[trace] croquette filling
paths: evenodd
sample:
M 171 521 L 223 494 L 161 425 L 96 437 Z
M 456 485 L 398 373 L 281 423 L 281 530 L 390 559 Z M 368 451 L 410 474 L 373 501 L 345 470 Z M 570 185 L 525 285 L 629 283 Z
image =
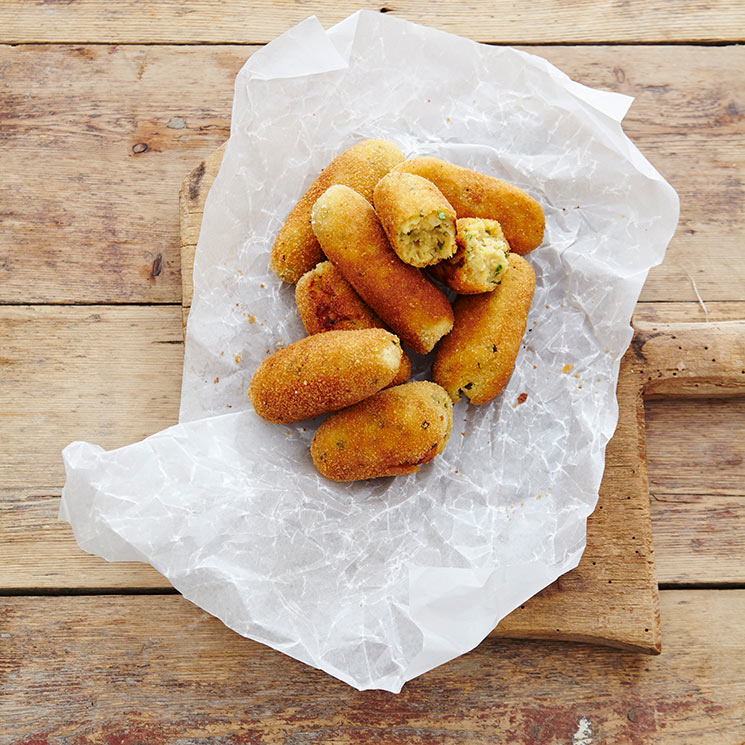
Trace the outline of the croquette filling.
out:
M 495 234 L 495 230 L 481 223 L 469 225 L 464 237 L 465 248 L 463 265 L 461 270 L 465 278 L 481 285 L 493 287 L 499 284 L 508 268 L 507 254 L 509 250 L 509 246 L 503 237 Z
M 416 266 L 425 266 L 450 257 L 455 252 L 456 248 L 452 223 L 441 209 L 426 215 L 415 216 L 403 223 L 399 232 L 399 247 L 404 253 L 405 260 Z

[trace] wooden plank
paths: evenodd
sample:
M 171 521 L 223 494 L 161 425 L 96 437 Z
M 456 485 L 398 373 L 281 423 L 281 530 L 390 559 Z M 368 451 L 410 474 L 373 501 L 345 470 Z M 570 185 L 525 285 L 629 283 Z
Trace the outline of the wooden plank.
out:
M 0 302 L 181 302 L 176 198 L 183 178 L 228 137 L 233 77 L 252 49 L 248 47 L 68 46 L 0 47 L 0 96 L 4 102 L 0 138 L 5 174 L 0 189 Z M 624 123 L 629 135 L 678 190 L 682 201 L 681 223 L 663 265 L 653 270 L 643 294 L 643 300 L 695 300 L 690 271 L 705 301 L 743 300 L 745 267 L 739 258 L 745 235 L 744 161 L 740 141 L 745 131 L 745 101 L 739 73 L 745 66 L 745 47 L 531 47 L 581 82 L 638 96 Z M 136 154 L 132 149 L 144 144 L 148 150 Z M 706 254 L 707 262 L 691 260 Z
M 101 0 L 79 0 L 61 7 L 56 3 L 25 3 L 21 0 L 6 0 L 0 13 L 1 40 L 10 43 L 46 42 L 165 43 L 266 42 L 311 15 L 316 15 L 326 28 L 359 8 L 390 13 L 395 16 L 484 41 L 507 43 L 654 41 L 739 41 L 745 39 L 745 15 L 742 4 L 734 0 L 721 0 L 713 4 L 702 4 L 692 0 L 647 2 L 631 0 L 621 4 L 605 0 L 598 2 L 591 0 L 536 0 L 528 9 L 508 4 L 470 3 L 467 9 L 454 0 L 433 5 L 422 0 L 401 0 L 390 6 L 367 0 L 351 7 L 331 0 L 290 0 L 253 2 L 249 8 L 238 0 L 216 3 L 209 0 L 192 0 L 185 4 L 177 0 L 149 3 L 144 0 L 121 0 L 114 4 Z
M 228 137 L 233 78 L 250 49 L 204 51 L 192 48 L 102 47 L 0 48 L 0 94 L 3 104 L 0 138 L 5 172 L 0 191 L 0 300 L 4 302 L 180 302 L 180 272 L 177 195 L 183 177 L 202 156 Z
M 3 745 L 62 742 L 293 744 L 316 742 L 338 745 L 381 744 L 492 745 L 496 743 L 636 743 L 640 745 L 741 745 L 745 737 L 745 679 L 741 673 L 745 646 L 741 625 L 745 610 L 745 591 L 666 591 L 660 595 L 666 642 L 666 653 L 653 658 L 607 649 L 547 642 L 513 642 L 489 637 L 475 650 L 409 682 L 397 697 L 381 691 L 358 692 L 325 674 L 239 636 L 179 596 L 135 597 L 17 597 L 0 599 L 4 684 L 0 699 L 6 725 L 0 736 Z
M 58 489 L 65 477 L 59 450 L 74 439 L 87 439 L 110 449 L 134 442 L 177 422 L 183 349 L 179 307 L 111 307 L 8 306 L 0 308 L 0 324 L 3 378 L 0 394 L 0 420 L 3 424 L 3 456 L 0 463 L 0 482 L 5 488 Z
M 652 521 L 659 582 L 671 584 L 690 584 L 697 581 L 724 584 L 745 583 L 745 399 L 725 400 L 695 400 L 663 399 L 647 402 L 645 406 L 647 433 Z
M 632 324 L 677 323 L 703 323 L 719 321 L 745 321 L 745 301 L 718 302 L 708 303 L 705 306 L 696 302 L 655 302 L 641 301 L 636 305 L 632 318 Z
M 108 564 L 79 550 L 67 525 L 55 521 L 64 475 L 59 452 L 72 439 L 85 439 L 110 448 L 136 441 L 177 421 L 182 349 L 179 306 L 115 308 L 102 306 L 94 308 L 48 307 L 2 308 L 0 314 L 3 384 L 0 388 L 0 408 L 5 426 L 0 463 L 0 536 L 0 589 L 166 587 L 166 581 L 145 565 Z M 745 516 L 741 510 L 715 514 L 723 517 L 705 537 L 707 551 L 690 552 L 690 540 L 696 538 L 700 513 L 691 517 L 682 500 L 688 496 L 680 474 L 694 476 L 687 468 L 698 444 L 687 432 L 696 431 L 713 451 L 728 452 L 727 459 L 736 458 L 738 452 L 724 421 L 710 414 L 716 404 L 690 401 L 664 408 L 666 401 L 650 402 L 648 445 L 652 491 L 657 497 L 671 495 L 681 502 L 676 507 L 652 502 L 655 531 L 663 530 L 657 552 L 660 582 L 745 582 L 745 565 L 738 547 L 745 532 Z M 725 495 L 700 496 L 701 508 L 722 506 L 721 497 L 736 499 L 745 495 L 745 486 L 736 492 L 738 464 L 712 466 L 696 453 L 696 462 L 705 484 L 717 483 L 722 475 L 730 486 Z M 639 323 L 704 319 L 702 308 L 694 303 L 639 304 L 635 316 Z M 711 320 L 725 321 L 745 318 L 745 303 L 714 303 L 709 306 Z M 740 427 L 741 402 L 733 404 L 734 427 Z M 670 442 L 682 443 L 671 449 Z
M 698 583 L 721 585 L 744 586 L 745 579 L 745 495 L 726 496 L 705 494 L 667 494 L 662 491 L 653 491 L 651 508 L 658 581 L 667 585 L 692 585 Z M 706 485 L 710 487 L 714 481 L 713 477 Z M 709 434 L 699 429 L 705 437 Z
M 667 496 L 692 496 L 704 493 L 711 496 L 732 497 L 745 495 L 745 398 L 731 400 L 721 399 L 695 401 L 675 399 L 647 401 L 645 408 L 650 472 L 650 491 L 654 494 L 663 494 Z M 702 474 L 707 468 L 717 479 L 702 479 Z M 675 439 L 666 440 L 665 434 L 675 432 Z
M 167 590 L 172 586 L 163 576 L 147 564 L 136 562 L 122 562 L 110 563 L 99 557 L 85 552 L 78 547 L 69 524 L 57 521 L 61 489 L 59 485 L 52 493 L 31 489 L 0 489 L 0 591 L 24 592 L 90 590 L 116 592 L 122 590 L 130 591 L 138 589 Z

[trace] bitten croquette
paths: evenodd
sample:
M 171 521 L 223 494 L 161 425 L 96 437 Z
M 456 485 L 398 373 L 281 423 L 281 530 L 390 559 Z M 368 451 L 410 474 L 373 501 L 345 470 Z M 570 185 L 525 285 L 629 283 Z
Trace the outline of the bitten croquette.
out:
M 502 282 L 494 291 L 481 294 L 460 296 L 454 303 L 455 323 L 452 331 L 438 346 L 433 369 L 433 379 L 445 388 L 455 403 L 465 394 L 472 404 L 484 404 L 503 390 L 512 373 L 525 329 L 536 282 L 535 275 L 529 263 L 520 256 L 508 254 L 509 269 Z
M 375 188 L 373 198 L 374 207 L 393 249 L 402 261 L 416 267 L 422 267 L 437 263 L 452 256 L 456 249 L 455 240 L 455 211 L 436 186 L 429 181 L 416 175 L 403 172 L 391 172 L 382 178 Z
M 545 226 L 545 217 L 540 204 L 523 190 L 502 180 L 432 157 L 419 157 L 402 162 L 394 168 L 394 172 L 404 172 L 416 174 L 434 183 L 453 207 L 458 218 L 473 217 L 493 219 L 500 222 L 505 237 L 514 253 L 523 255 L 542 244 Z
M 430 274 L 459 294 L 475 294 L 492 291 L 501 281 L 508 268 L 507 255 L 510 249 L 498 221 L 476 218 L 459 218 L 456 224 L 457 228 L 456 239 L 458 250 L 453 257 L 430 268 Z
M 332 184 L 346 184 L 370 201 L 377 182 L 405 157 L 394 143 L 381 139 L 372 139 L 357 143 L 333 159 L 304 194 L 290 213 L 278 234 L 271 252 L 270 265 L 275 274 L 282 280 L 289 283 L 296 283 L 302 275 L 323 260 L 321 249 L 310 225 L 311 209 L 318 197 Z
M 384 329 L 333 331 L 306 337 L 272 354 L 262 362 L 251 380 L 248 393 L 257 414 L 267 421 L 285 423 L 298 421 L 341 409 L 363 400 L 391 383 L 400 368 L 402 352 L 398 338 Z
M 452 426 L 452 404 L 446 391 L 434 383 L 427 381 L 409 383 L 384 390 L 357 404 L 326 419 L 317 430 L 311 445 L 311 455 L 319 472 L 327 478 L 337 481 L 350 481 L 413 473 L 443 450 L 449 438 Z
M 391 248 L 378 218 L 371 204 L 351 188 L 341 185 L 334 185 L 325 191 L 312 208 L 312 227 L 326 255 L 337 267 L 360 296 L 401 339 L 419 353 L 429 353 L 440 338 L 450 331 L 453 321 L 452 310 L 446 296 L 416 268 L 402 262 Z

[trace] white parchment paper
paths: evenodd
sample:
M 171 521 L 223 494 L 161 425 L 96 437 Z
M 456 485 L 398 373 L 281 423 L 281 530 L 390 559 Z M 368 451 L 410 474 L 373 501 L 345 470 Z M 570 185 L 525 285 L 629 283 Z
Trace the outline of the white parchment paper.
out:
M 187 331 L 180 424 L 131 446 L 110 452 L 77 441 L 63 451 L 68 474 L 60 515 L 71 523 L 80 547 L 109 559 L 148 561 L 188 598 L 238 631 L 359 687 L 399 691 L 404 682 L 474 647 L 513 609 L 579 562 L 585 543 L 585 520 L 596 504 L 606 445 L 617 423 L 615 387 L 620 359 L 631 338 L 630 317 L 649 269 L 661 261 L 678 219 L 678 197 L 622 132 L 620 123 L 632 99 L 580 86 L 542 59 L 508 48 L 492 47 L 363 10 L 327 31 L 311 17 L 253 55 L 236 79 L 231 135 L 219 175 L 208 197 L 195 263 L 193 303 Z M 304 336 L 291 287 L 281 285 L 268 268 L 270 244 L 294 203 L 331 158 L 360 139 L 384 136 L 397 142 L 407 155 L 430 154 L 504 178 L 531 192 L 543 204 L 548 222 L 544 244 L 527 257 L 537 273 L 537 288 L 516 370 L 503 394 L 487 406 L 456 405 L 453 437 L 442 455 L 412 476 L 337 485 L 318 476 L 307 451 L 317 422 L 269 425 L 253 414 L 246 393 L 251 375 L 268 352 Z M 428 360 L 420 359 L 417 376 L 426 376 Z

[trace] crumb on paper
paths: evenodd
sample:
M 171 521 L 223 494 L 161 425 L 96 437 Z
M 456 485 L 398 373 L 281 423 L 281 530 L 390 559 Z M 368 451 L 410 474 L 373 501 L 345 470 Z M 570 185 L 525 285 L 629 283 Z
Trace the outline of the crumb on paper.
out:
M 255 323 L 256 319 L 255 318 L 252 314 L 248 314 L 248 319 L 249 323 Z
M 562 373 L 569 373 L 573 368 L 573 364 L 571 363 L 566 363 L 562 368 Z
M 517 399 L 517 403 L 520 404 L 524 403 L 527 399 L 529 395 L 525 392 L 524 392 L 520 394 L 519 395 Z
M 240 364 L 242 360 L 242 356 L 239 352 L 238 354 L 236 354 L 234 359 L 236 364 Z
M 219 383 L 220 378 L 219 377 L 215 377 L 214 381 L 212 382 L 215 384 Z

